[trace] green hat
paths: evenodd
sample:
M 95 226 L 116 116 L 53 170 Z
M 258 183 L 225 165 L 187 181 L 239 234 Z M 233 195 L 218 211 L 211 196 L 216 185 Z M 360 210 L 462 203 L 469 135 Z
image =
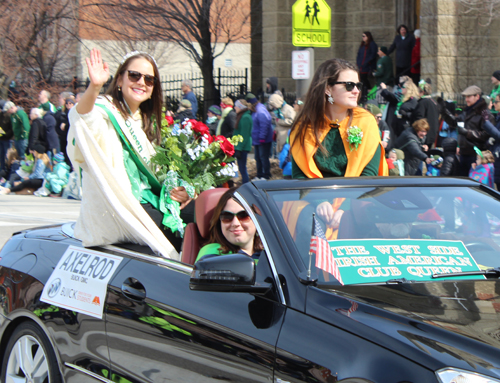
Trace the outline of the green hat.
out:
M 379 107 L 373 104 L 369 103 L 366 106 L 366 108 L 369 112 L 375 116 L 381 113 L 381 111 Z
M 251 93 L 248 93 L 246 96 L 246 101 L 250 102 L 252 104 L 256 103 L 258 101 L 255 95 Z

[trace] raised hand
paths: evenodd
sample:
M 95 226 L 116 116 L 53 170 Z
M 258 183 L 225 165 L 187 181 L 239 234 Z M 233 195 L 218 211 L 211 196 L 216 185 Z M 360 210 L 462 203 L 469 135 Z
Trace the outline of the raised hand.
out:
M 110 75 L 108 64 L 102 60 L 100 51 L 95 48 L 90 51 L 90 57 L 86 58 L 90 81 L 90 84 L 82 96 L 80 101 L 76 106 L 76 111 L 80 114 L 86 114 L 92 111 L 96 100 L 102 87 L 106 82 Z
M 91 84 L 102 87 L 107 81 L 110 75 L 109 68 L 108 64 L 102 60 L 101 56 L 101 52 L 97 48 L 93 48 L 90 52 L 90 56 L 85 59 L 87 64 L 89 75 L 90 80 Z

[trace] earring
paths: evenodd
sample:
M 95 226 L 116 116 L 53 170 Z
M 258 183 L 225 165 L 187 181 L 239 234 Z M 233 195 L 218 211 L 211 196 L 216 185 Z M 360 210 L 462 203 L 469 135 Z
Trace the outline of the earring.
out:
M 120 86 L 118 86 L 118 92 L 121 92 L 122 90 Z
M 334 102 L 334 98 L 331 96 L 332 95 L 327 93 L 328 97 L 327 99 L 330 104 L 333 104 Z

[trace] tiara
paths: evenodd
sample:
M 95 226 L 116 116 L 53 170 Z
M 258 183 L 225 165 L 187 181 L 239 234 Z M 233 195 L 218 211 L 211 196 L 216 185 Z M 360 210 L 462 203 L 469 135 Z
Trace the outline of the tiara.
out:
M 157 68 L 159 66 L 153 56 L 146 52 L 140 51 L 131 51 L 133 52 L 129 52 L 125 55 L 120 63 L 121 66 L 125 61 L 131 57 L 141 54 L 143 54 L 149 56 L 154 62 Z

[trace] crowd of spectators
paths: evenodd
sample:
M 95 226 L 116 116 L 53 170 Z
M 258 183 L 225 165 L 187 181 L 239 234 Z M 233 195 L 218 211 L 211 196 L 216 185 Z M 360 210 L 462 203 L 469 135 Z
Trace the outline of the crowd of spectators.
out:
M 378 46 L 370 32 L 363 32 L 361 45 L 357 57 L 357 63 L 363 85 L 363 94 L 359 102 L 376 117 L 379 127 L 391 175 L 463 176 L 472 178 L 487 185 L 500 185 L 500 119 L 496 111 L 500 108 L 500 70 L 495 71 L 491 78 L 492 87 L 491 92 L 486 92 L 472 83 L 460 92 L 466 104 L 460 108 L 455 100 L 447 101 L 433 94 L 431 80 L 420 78 L 420 30 L 416 30 L 412 33 L 406 25 L 400 25 L 397 29 L 397 34 L 390 47 Z M 373 52 L 376 48 L 378 59 L 373 62 Z M 395 50 L 395 57 L 390 56 Z
M 15 192 L 23 194 L 33 194 L 39 196 L 64 196 L 70 198 L 78 198 L 79 194 L 76 185 L 76 175 L 71 173 L 72 167 L 66 152 L 67 137 L 70 126 L 68 119 L 68 112 L 76 104 L 76 96 L 70 92 L 63 92 L 58 95 L 58 107 L 54 106 L 50 100 L 52 95 L 46 90 L 42 90 L 38 97 L 38 107 L 32 108 L 28 113 L 20 106 L 11 101 L 0 100 L 0 194 L 6 194 Z
M 461 91 L 466 107 L 458 108 L 455 102 L 433 97 L 431 80 L 420 78 L 420 30 L 411 32 L 407 26 L 401 24 L 390 47 L 378 46 L 371 32 L 364 31 L 357 55 L 357 65 L 362 86 L 359 104 L 372 113 L 378 124 L 390 175 L 405 176 L 421 175 L 434 176 L 459 176 L 470 177 L 489 185 L 500 185 L 500 117 L 496 111 L 500 106 L 500 70 L 495 71 L 491 76 L 492 89 L 487 97 L 477 85 L 472 84 Z M 0 194 L 27 189 L 37 195 L 61 195 L 71 178 L 72 165 L 66 152 L 69 127 L 68 112 L 78 101 L 78 95 L 64 91 L 57 97 L 57 108 L 51 101 L 51 94 L 43 89 L 38 96 L 39 106 L 28 111 L 10 101 L 0 101 Z M 290 130 L 304 102 L 300 97 L 290 106 L 278 88 L 277 77 L 271 77 L 266 80 L 266 90 L 258 99 L 252 92 L 235 99 L 223 97 L 219 105 L 211 105 L 206 112 L 206 122 L 211 134 L 231 137 L 237 134 L 243 136 L 243 141 L 237 145 L 235 154 L 242 183 L 250 182 L 247 164 L 250 152 L 254 152 L 257 175 L 251 180 L 266 180 L 271 178 L 270 156 L 277 155 L 285 179 L 291 176 L 291 161 L 289 140 Z M 182 82 L 183 98 L 173 116 L 175 120 L 196 119 L 198 112 L 198 100 L 192 89 L 193 85 L 188 79 Z M 390 55 L 395 51 L 394 60 Z

